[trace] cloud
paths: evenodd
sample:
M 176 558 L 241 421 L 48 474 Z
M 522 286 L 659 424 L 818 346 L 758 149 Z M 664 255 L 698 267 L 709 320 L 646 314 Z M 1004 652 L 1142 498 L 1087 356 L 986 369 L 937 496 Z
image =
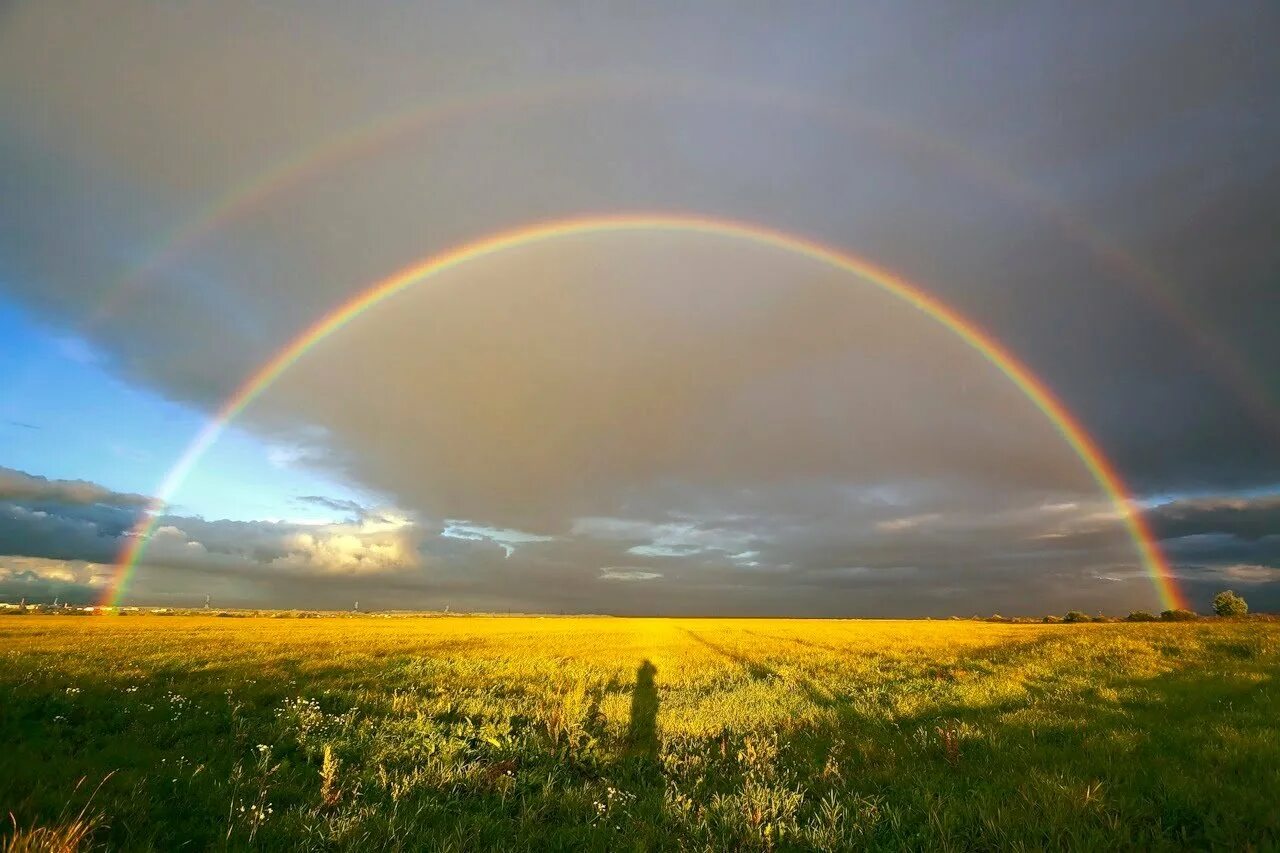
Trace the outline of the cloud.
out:
M 485 608 L 609 612 L 869 614 L 884 613 L 1023 612 L 1018 602 L 1066 597 L 1095 608 L 1150 607 L 1153 589 L 1110 505 L 1097 499 L 1066 501 L 1041 497 L 1019 507 L 898 515 L 903 504 L 928 500 L 913 489 L 851 491 L 831 484 L 782 495 L 753 490 L 723 504 L 654 517 L 582 516 L 557 536 L 460 520 L 431 522 L 406 511 L 311 495 L 299 500 L 350 514 L 341 522 L 209 520 L 168 514 L 158 519 L 133 587 L 139 601 L 191 603 L 215 589 L 221 600 L 298 606 L 339 605 L 353 595 L 370 606 L 433 606 L 442 601 Z M 8 587 L 32 595 L 44 589 L 91 598 L 128 536 L 137 512 L 137 495 L 118 499 L 126 508 L 89 500 L 118 494 L 94 483 L 67 484 L 10 471 L 8 499 L 0 503 L 0 549 L 40 567 L 6 575 Z M 1189 588 L 1206 590 L 1230 581 L 1266 588 L 1280 563 L 1280 535 L 1244 539 L 1230 532 L 1205 532 L 1164 543 Z M 1271 505 L 1266 497 L 1244 501 L 1197 500 L 1201 530 L 1215 530 Z M 664 590 L 619 602 L 591 580 Z M 1168 514 L 1185 521 L 1192 515 L 1190 502 Z
M 0 571 L 11 580 L 21 579 L 25 582 L 41 581 L 51 583 L 96 586 L 102 586 L 113 573 L 113 566 L 75 560 L 60 560 L 15 556 L 0 556 Z
M 297 501 L 347 513 L 354 517 L 362 517 L 366 511 L 364 507 L 356 501 L 344 499 L 336 499 L 323 496 L 308 495 L 296 497 Z
M 1164 540 L 1211 534 L 1229 535 L 1246 540 L 1257 540 L 1266 536 L 1280 535 L 1280 493 L 1253 497 L 1209 497 L 1170 501 L 1147 510 L 1146 515 L 1156 535 Z
M 735 560 L 748 561 L 759 553 L 750 547 L 759 540 L 754 533 L 714 525 L 704 526 L 693 520 L 659 523 L 630 519 L 603 517 L 587 517 L 574 520 L 571 534 L 622 543 L 632 555 L 665 558 L 719 554 Z
M 149 563 L 174 568 L 190 567 L 242 571 L 278 571 L 285 575 L 366 575 L 413 571 L 425 564 L 419 546 L 423 533 L 415 522 L 398 510 L 360 507 L 352 521 L 339 523 L 311 523 L 266 521 L 238 522 L 166 515 L 158 518 L 143 559 Z M 147 499 L 137 495 L 117 493 L 91 482 L 51 480 L 4 468 L 0 472 L 0 553 L 17 554 L 27 558 L 110 565 L 125 545 Z M 314 497 L 312 503 L 353 508 L 348 502 Z
M 281 547 L 285 554 L 272 560 L 269 566 L 304 571 L 318 570 L 329 573 L 360 574 L 375 574 L 419 568 L 424 563 L 413 538 L 406 534 L 413 524 L 405 521 L 398 525 L 364 523 L 356 526 L 328 526 L 314 531 L 294 532 L 283 537 Z
M 554 541 L 555 537 L 537 534 L 511 529 L 498 529 L 457 520 L 446 520 L 440 535 L 447 538 L 474 541 L 495 543 L 503 549 L 507 558 L 515 552 L 516 547 L 523 544 Z
M 897 531 L 910 530 L 938 520 L 941 516 L 937 513 L 927 513 L 876 522 L 877 529 L 884 531 Z
M 1254 584 L 1280 583 L 1280 567 L 1256 565 L 1237 564 L 1224 567 L 1219 570 L 1224 577 L 1241 583 Z
M 599 579 L 607 581 L 640 582 L 658 580 L 664 577 L 662 573 L 645 570 L 622 567 L 603 567 L 600 571 Z
M 135 525 L 140 510 L 133 507 L 124 508 L 98 503 L 55 503 L 46 498 L 28 505 L 10 500 L 0 501 L 0 553 L 68 559 L 81 559 L 96 562 L 112 562 L 123 541 L 121 537 Z
M 13 293 L 72 328 L 96 312 L 85 342 L 126 374 L 180 399 L 211 407 L 310 319 L 408 261 L 517 223 L 604 210 L 688 210 L 769 223 L 860 251 L 959 306 L 1038 369 L 1143 487 L 1205 480 L 1276 482 L 1280 455 L 1250 408 L 1274 386 L 1280 346 L 1259 317 L 1279 250 L 1269 238 L 1280 215 L 1271 160 L 1280 126 L 1269 109 L 1278 74 L 1253 35 L 1271 21 L 1256 9 L 1181 8 L 1154 25 L 1142 10 L 1095 12 L 1039 8 L 930 21 L 909 9 L 794 15 L 762 7 L 740 12 L 729 32 L 715 12 L 581 14 L 537 8 L 496 17 L 464 8 L 357 17 L 341 9 L 305 9 L 286 23 L 274 10 L 242 8 L 234 36 L 207 38 L 227 24 L 201 8 L 157 20 L 144 4 L 118 3 L 110 16 L 71 16 L 35 3 L 9 14 L 0 33 L 9 214 L 0 224 Z M 644 333 L 663 323 L 651 349 L 673 357 L 636 378 L 631 399 L 586 398 L 595 424 L 614 412 L 661 414 L 652 442 L 699 421 L 682 415 L 690 373 L 733 382 L 732 362 L 746 355 L 743 372 L 770 366 L 831 343 L 829 330 L 872 338 L 881 313 L 862 326 L 829 301 L 770 330 L 748 311 L 761 254 L 738 247 L 701 259 L 664 240 L 634 272 L 635 254 L 605 241 L 464 274 L 474 297 L 397 303 L 403 324 L 378 358 L 344 366 L 341 351 L 328 366 L 330 404 L 339 405 L 346 381 L 380 387 L 394 375 L 455 367 L 470 393 L 433 379 L 421 395 L 496 410 L 556 392 L 557 383 L 475 382 L 474 360 L 493 364 L 508 322 L 533 324 L 530 373 L 545 376 L 557 341 L 576 340 L 584 366 L 633 371 L 625 352 L 644 343 L 615 330 L 628 317 Z M 185 232 L 227 188 L 277 178 L 163 265 L 166 235 Z M 580 279 L 616 293 L 669 279 L 647 311 L 607 313 L 575 297 Z M 667 338 L 679 326 L 714 327 L 745 337 L 710 374 L 714 357 Z M 444 346 L 412 351 L 431 309 L 436 317 L 468 316 Z M 879 335 L 931 347 L 927 326 L 895 321 Z M 380 125 L 407 130 L 345 149 L 329 143 Z M 279 166 L 318 150 L 325 166 L 296 174 Z M 465 425 L 433 424 L 427 439 L 466 439 Z M 802 288 L 812 271 L 784 264 L 774 275 Z M 277 417 L 304 421 L 321 413 L 280 405 Z M 335 441 L 360 466 L 347 422 Z M 505 61 L 478 67 L 470 58 L 496 49 Z M 464 492 L 451 514 L 479 518 Z M 535 450 L 518 441 L 494 465 Z M 826 441 L 812 455 L 847 464 Z M 541 443 L 574 439 L 550 424 Z M 581 46 L 547 53 L 538 39 Z M 523 303 L 506 292 L 528 285 L 535 294 Z M 85 294 L 110 293 L 108 312 Z M 1001 68 L 995 78 L 954 69 Z M 947 384 L 971 380 L 958 365 Z M 895 407 L 865 400 L 887 418 Z M 910 48 L 931 38 L 928 57 Z
M 27 600 L 31 603 L 49 603 L 56 597 L 69 603 L 84 603 L 96 600 L 112 574 L 112 566 L 77 560 L 62 560 L 0 554 L 0 600 L 11 601 Z
M 154 532 L 142 559 L 157 566 L 218 568 L 251 573 L 277 572 L 286 577 L 309 576 L 375 576 L 410 573 L 423 567 L 425 562 L 419 547 L 423 534 L 417 524 L 405 517 L 386 512 L 357 521 L 341 523 L 251 522 L 210 521 L 192 518 L 164 517 Z
M 0 501 L 52 502 L 85 506 L 95 504 L 126 508 L 145 507 L 151 500 L 143 495 L 114 492 L 96 484 L 81 480 L 53 480 L 8 468 L 0 467 Z
M 315 460 L 321 454 L 313 448 L 296 445 L 281 445 L 277 444 L 269 447 L 267 451 L 267 458 L 270 465 L 275 468 L 282 469 L 291 469 L 301 463 Z

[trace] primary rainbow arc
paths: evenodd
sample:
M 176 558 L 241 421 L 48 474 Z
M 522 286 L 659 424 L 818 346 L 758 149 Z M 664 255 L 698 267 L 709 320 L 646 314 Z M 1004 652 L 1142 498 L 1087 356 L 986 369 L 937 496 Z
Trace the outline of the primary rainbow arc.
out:
M 547 240 L 609 232 L 671 231 L 737 239 L 802 255 L 850 274 L 889 293 L 941 323 L 1003 373 L 1042 412 L 1075 453 L 1115 507 L 1165 608 L 1185 608 L 1185 599 L 1168 564 L 1140 513 L 1136 510 L 1121 477 L 1083 427 L 1038 377 L 1010 352 L 979 327 L 918 286 L 863 259 L 795 235 L 744 222 L 682 214 L 642 213 L 590 216 L 542 222 L 484 237 L 429 257 L 376 282 L 316 321 L 255 371 L 232 393 L 189 445 L 158 488 L 155 502 L 127 537 L 104 600 L 117 605 L 143 555 L 163 509 L 202 456 L 240 413 L 313 347 L 362 313 L 405 289 L 461 265 L 494 254 Z
M 648 76 L 640 77 L 575 79 L 510 91 L 472 93 L 372 118 L 350 130 L 295 151 L 216 198 L 200 214 L 170 233 L 159 245 L 111 289 L 88 322 L 91 326 L 206 239 L 283 191 L 298 186 L 333 165 L 376 152 L 431 125 L 504 108 L 528 107 L 583 98 L 615 99 L 646 95 L 702 97 L 777 107 L 794 115 L 829 122 L 833 127 L 866 131 L 896 147 L 902 142 L 997 190 L 1003 198 L 1027 206 L 1085 249 L 1104 268 L 1134 286 L 1200 347 L 1219 369 L 1222 377 L 1261 423 L 1280 434 L 1280 412 L 1271 389 L 1229 345 L 1203 327 L 1202 319 L 1183 302 L 1160 274 L 1019 177 L 948 139 L 925 134 L 881 115 L 797 92 L 761 87 L 742 88 L 711 80 Z

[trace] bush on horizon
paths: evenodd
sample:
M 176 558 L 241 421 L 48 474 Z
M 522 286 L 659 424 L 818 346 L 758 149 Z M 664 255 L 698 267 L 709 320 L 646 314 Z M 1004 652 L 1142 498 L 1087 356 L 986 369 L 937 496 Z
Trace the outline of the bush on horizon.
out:
M 1194 621 L 1199 619 L 1199 615 L 1193 611 L 1182 609 L 1172 609 L 1162 611 L 1160 617 L 1162 621 L 1178 622 L 1187 621 Z
M 1223 618 L 1240 617 L 1245 616 L 1248 612 L 1248 605 L 1244 598 L 1232 590 L 1224 590 L 1216 595 L 1213 600 L 1213 610 L 1216 615 Z

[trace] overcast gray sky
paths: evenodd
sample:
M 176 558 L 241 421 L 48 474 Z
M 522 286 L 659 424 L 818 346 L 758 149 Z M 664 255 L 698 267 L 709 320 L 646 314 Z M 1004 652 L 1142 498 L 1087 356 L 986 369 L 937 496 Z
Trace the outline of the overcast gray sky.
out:
M 197 425 L 259 366 L 319 317 L 391 272 L 463 242 L 540 220 L 648 210 L 739 220 L 813 239 L 896 272 L 967 316 L 1022 359 L 1072 411 L 1134 490 L 1187 592 L 1202 606 L 1213 591 L 1233 584 L 1259 605 L 1280 606 L 1280 120 L 1280 9 L 1271 3 L 765 4 L 78 4 L 10 3 L 0 15 L 0 326 L 9 390 L 0 396 L 0 595 L 97 597 L 128 531 Z M 1152 607 L 1159 604 L 1112 505 L 1046 417 L 1002 374 L 944 326 L 866 282 L 796 254 L 708 234 L 580 234 L 469 262 L 371 309 L 310 351 L 237 420 L 246 446 L 263 464 L 220 468 L 215 454 L 172 499 L 129 593 L 133 601 L 278 606 L 364 606 L 785 615 L 931 615 Z M 102 442 L 65 439 L 66 422 L 101 426 Z

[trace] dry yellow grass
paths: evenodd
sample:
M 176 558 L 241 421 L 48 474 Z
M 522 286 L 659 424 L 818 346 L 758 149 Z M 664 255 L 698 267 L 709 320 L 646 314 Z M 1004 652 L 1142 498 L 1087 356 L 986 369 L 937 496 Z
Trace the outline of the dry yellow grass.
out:
M 74 779 L 118 771 L 99 798 L 112 827 L 99 835 L 116 846 L 364 847 L 475 849 L 726 847 L 766 848 L 1092 846 L 1139 848 L 1273 843 L 1280 837 L 1273 805 L 1280 788 L 1280 702 L 1272 685 L 1280 669 L 1280 633 L 1274 623 L 1014 625 L 967 622 L 644 619 L 500 617 L 284 619 L 138 616 L 93 618 L 16 617 L 0 621 L 0 693 L 10 710 L 0 717 L 6 742 L 17 745 L 0 762 L 0 791 L 28 824 L 52 825 Z

